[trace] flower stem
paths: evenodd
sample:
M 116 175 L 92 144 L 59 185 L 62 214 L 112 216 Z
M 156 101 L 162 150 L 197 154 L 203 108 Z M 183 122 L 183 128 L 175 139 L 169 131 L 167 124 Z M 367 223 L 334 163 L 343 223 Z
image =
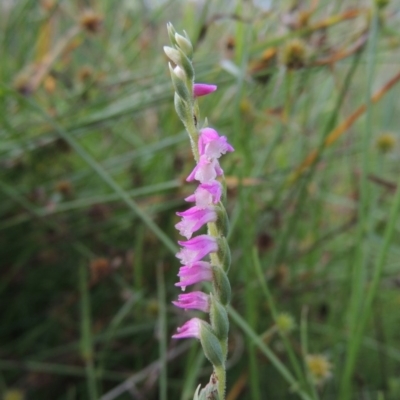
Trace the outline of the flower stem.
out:
M 223 366 L 215 367 L 215 373 L 217 377 L 218 381 L 218 390 L 219 400 L 225 400 L 225 392 L 226 380 L 226 376 L 225 365 L 221 365 Z

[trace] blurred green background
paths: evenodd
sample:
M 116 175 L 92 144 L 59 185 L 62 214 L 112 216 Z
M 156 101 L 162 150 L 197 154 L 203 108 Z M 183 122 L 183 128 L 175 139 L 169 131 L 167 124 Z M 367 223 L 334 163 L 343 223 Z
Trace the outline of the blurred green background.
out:
M 187 136 L 173 108 L 173 91 L 162 46 L 169 45 L 166 24 L 170 20 L 178 31 L 186 30 L 195 46 L 196 81 L 218 84 L 218 92 L 199 100 L 202 117 L 229 139 L 236 151 L 222 159 L 228 187 L 227 209 L 231 220 L 229 240 L 233 258 L 230 276 L 233 292 L 231 320 L 227 399 L 279 399 L 400 400 L 400 323 L 399 158 L 400 2 L 379 0 L 236 1 L 120 0 L 0 0 L 0 394 L 6 400 L 35 399 L 192 399 L 196 385 L 207 383 L 211 370 L 196 340 L 174 341 L 169 337 L 192 313 L 176 309 L 170 302 L 179 294 L 174 284 L 180 263 L 174 256 L 179 236 L 174 227 L 193 187 L 183 181 L 194 165 Z M 290 372 L 291 382 L 278 366 Z

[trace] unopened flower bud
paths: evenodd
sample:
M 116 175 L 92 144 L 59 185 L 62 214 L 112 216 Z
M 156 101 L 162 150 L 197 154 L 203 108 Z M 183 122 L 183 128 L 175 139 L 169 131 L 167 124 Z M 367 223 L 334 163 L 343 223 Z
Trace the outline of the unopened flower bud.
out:
M 175 38 L 176 42 L 181 49 L 186 55 L 189 59 L 191 59 L 193 54 L 193 47 L 191 43 L 188 39 L 177 33 L 175 33 Z
M 182 67 L 186 74 L 189 81 L 193 82 L 194 76 L 194 69 L 191 61 L 185 53 L 181 50 L 179 50 L 180 54 L 181 64 L 178 64 Z
M 181 54 L 178 50 L 168 46 L 164 46 L 163 48 L 165 53 L 169 59 L 177 65 L 181 65 Z
M 179 96 L 177 92 L 175 92 L 174 99 L 174 101 L 175 109 L 182 122 L 185 124 L 189 117 L 190 119 L 191 117 L 190 110 L 189 110 L 187 105 L 185 101 Z
M 193 86 L 193 91 L 194 97 L 198 97 L 207 95 L 217 90 L 217 86 L 216 85 L 200 83 L 195 83 Z
M 172 80 L 175 91 L 179 96 L 179 97 L 187 103 L 191 101 L 191 95 L 188 90 L 185 83 L 179 76 L 175 74 L 175 71 L 169 63 L 169 67 Z
M 172 44 L 176 44 L 175 35 L 176 32 L 171 22 L 168 22 L 167 25 L 167 29 L 170 41 Z
M 164 46 L 163 48 L 165 53 L 169 59 L 175 63 L 178 66 L 182 67 L 185 72 L 186 75 L 190 81 L 192 81 L 194 77 L 194 70 L 191 61 L 183 51 L 179 49 L 179 50 L 168 46 Z
M 185 81 L 186 79 L 186 75 L 184 71 L 181 67 L 177 66 L 173 69 L 173 70 L 176 76 L 178 76 L 181 80 Z

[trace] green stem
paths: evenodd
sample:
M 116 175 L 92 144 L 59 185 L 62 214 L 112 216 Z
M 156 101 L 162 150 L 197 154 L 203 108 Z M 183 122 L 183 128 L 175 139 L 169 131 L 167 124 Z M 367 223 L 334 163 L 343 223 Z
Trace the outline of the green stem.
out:
M 188 133 L 190 140 L 192 153 L 197 164 L 199 160 L 199 153 L 197 143 L 199 135 L 199 132 L 197 128 L 199 113 L 195 111 L 198 110 L 197 99 L 189 105 L 190 111 L 191 116 L 189 121 L 183 121 L 185 127 Z M 194 118 L 197 120 L 195 125 Z
M 304 363 L 306 361 L 306 357 L 307 357 L 309 353 L 308 350 L 308 336 L 307 319 L 308 309 L 307 307 L 303 307 L 301 317 L 300 333 L 301 337 L 301 351 Z M 307 374 L 308 380 L 309 385 L 311 390 L 311 394 L 315 400 L 319 400 L 318 392 L 317 391 L 315 385 L 312 380 L 309 374 Z
M 81 351 L 82 357 L 85 363 L 86 376 L 87 380 L 87 387 L 88 395 L 91 400 L 94 400 L 98 398 L 97 391 L 97 382 L 94 363 L 93 344 L 92 340 L 91 323 L 90 296 L 87 285 L 87 273 L 85 265 L 82 262 L 79 269 L 79 283 L 81 295 Z
M 227 357 L 228 343 L 227 337 L 226 339 L 224 339 L 220 340 L 220 344 L 221 346 L 224 359 L 224 363 Z
M 224 365 L 219 367 L 214 367 L 215 373 L 217 377 L 218 381 L 218 390 L 219 400 L 224 400 L 225 398 L 226 377 L 225 365 L 224 367 Z
M 365 247 L 359 244 L 357 250 L 352 273 L 351 294 L 349 312 L 349 331 L 351 335 L 347 348 L 347 355 L 340 390 L 340 397 L 344 400 L 349 400 L 352 395 L 352 377 L 355 365 L 361 338 L 365 327 L 366 319 L 364 317 L 369 314 L 369 308 L 371 304 L 367 306 L 363 305 L 363 299 L 365 295 L 365 285 L 366 281 L 365 266 L 369 256 Z M 365 132 L 363 136 L 362 147 L 362 170 L 360 182 L 360 197 L 358 215 L 359 222 L 357 236 L 359 243 L 369 236 L 371 229 L 371 193 L 368 178 L 371 167 L 370 143 L 372 138 L 372 127 L 371 95 L 374 69 L 376 61 L 376 50 L 378 31 L 378 16 L 375 9 L 372 18 L 368 43 L 367 62 L 366 119 Z M 365 322 L 358 322 L 361 314 L 361 320 Z

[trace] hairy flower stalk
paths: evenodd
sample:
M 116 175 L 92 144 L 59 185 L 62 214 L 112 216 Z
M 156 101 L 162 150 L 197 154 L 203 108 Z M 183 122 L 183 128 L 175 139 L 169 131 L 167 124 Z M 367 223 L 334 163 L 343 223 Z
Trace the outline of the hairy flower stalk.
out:
M 203 282 L 212 282 L 212 293 L 197 291 L 181 294 L 173 304 L 180 308 L 198 310 L 209 314 L 209 322 L 199 318 L 192 318 L 179 328 L 173 339 L 195 338 L 200 340 L 205 355 L 213 365 L 214 371 L 207 386 L 201 390 L 197 389 L 194 395 L 194 400 L 203 400 L 210 399 L 225 400 L 227 343 L 229 326 L 226 308 L 230 302 L 231 290 L 227 275 L 230 265 L 230 251 L 226 240 L 228 221 L 225 209 L 221 201 L 223 190 L 223 171 L 219 163 L 220 156 L 235 150 L 228 142 L 226 137 L 219 135 L 217 131 L 208 127 L 199 128 L 200 118 L 197 98 L 212 93 L 218 88 L 214 85 L 194 82 L 194 71 L 192 61 L 193 47 L 186 33 L 182 36 L 177 33 L 171 24 L 167 24 L 168 32 L 172 46 L 163 48 L 170 61 L 169 68 L 175 92 L 174 102 L 176 111 L 188 132 L 194 157 L 196 164 L 186 180 L 190 182 L 197 181 L 198 185 L 193 194 L 184 199 L 195 204 L 185 211 L 176 213 L 182 219 L 176 226 L 182 236 L 186 237 L 187 241 L 178 241 L 181 249 L 176 255 L 182 265 L 178 274 L 180 281 L 175 285 L 184 290 L 189 286 Z M 193 236 L 207 225 L 207 233 Z

